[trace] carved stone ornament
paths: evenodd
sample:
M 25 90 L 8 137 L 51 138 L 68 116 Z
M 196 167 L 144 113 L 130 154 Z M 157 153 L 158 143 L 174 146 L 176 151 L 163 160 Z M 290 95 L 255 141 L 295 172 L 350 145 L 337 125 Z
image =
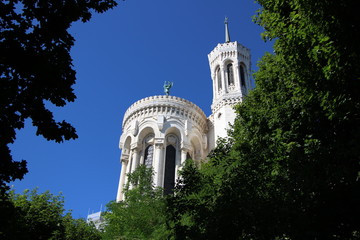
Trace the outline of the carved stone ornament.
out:
M 181 147 L 180 145 L 181 149 L 182 150 L 189 151 L 193 148 L 192 147 L 191 145 L 184 142 L 181 142 Z
M 185 134 L 187 137 L 190 131 L 191 131 L 192 125 L 190 121 L 186 120 L 185 123 Z
M 131 146 L 130 145 L 132 151 L 135 152 L 133 151 L 138 151 L 138 144 L 136 143 L 132 143 Z
M 203 134 L 203 140 L 202 138 L 203 142 L 203 145 L 204 149 L 207 149 L 208 145 L 208 139 L 206 134 Z
M 121 156 L 121 162 L 127 163 L 129 159 L 129 154 L 123 153 Z
M 162 148 L 164 144 L 164 138 L 156 138 L 155 140 L 155 144 L 156 148 Z
M 133 136 L 135 137 L 138 133 L 139 129 L 139 125 L 138 127 L 139 124 L 137 120 L 133 122 L 132 131 Z
M 154 134 L 151 134 L 147 136 L 145 140 L 145 143 L 150 145 L 154 144 Z
M 157 124 L 160 131 L 162 130 L 166 119 L 165 118 L 163 115 L 159 115 L 157 119 Z
M 173 135 L 171 135 L 167 137 L 167 143 L 172 145 L 176 146 L 177 142 L 177 138 Z
M 162 95 L 160 96 L 153 96 L 142 99 L 136 102 L 128 108 L 124 115 L 124 118 L 122 126 L 123 129 L 128 129 L 129 124 L 131 127 L 134 120 L 139 120 L 140 123 L 144 118 L 150 117 L 154 117 L 157 125 L 160 131 L 163 131 L 164 126 L 166 122 L 165 116 L 170 117 L 174 117 L 183 119 L 191 121 L 193 125 L 198 125 L 198 128 L 202 130 L 207 127 L 207 119 L 205 113 L 196 105 L 188 100 L 173 96 L 168 96 Z

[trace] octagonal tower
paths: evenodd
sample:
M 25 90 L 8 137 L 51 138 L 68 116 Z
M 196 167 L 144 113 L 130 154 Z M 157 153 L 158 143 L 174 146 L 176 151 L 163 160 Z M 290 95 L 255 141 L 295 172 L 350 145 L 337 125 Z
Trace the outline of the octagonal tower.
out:
M 251 67 L 251 59 L 250 50 L 239 43 L 237 41 L 231 42 L 228 27 L 228 22 L 226 17 L 225 22 L 225 43 L 220 43 L 208 54 L 208 58 L 210 67 L 213 89 L 212 114 L 209 118 L 212 126 L 210 136 L 211 140 L 210 148 L 214 147 L 216 142 L 219 137 L 226 137 L 229 124 L 233 123 L 236 116 L 234 106 L 238 103 L 242 101 L 243 97 L 247 94 L 251 87 L 250 77 Z

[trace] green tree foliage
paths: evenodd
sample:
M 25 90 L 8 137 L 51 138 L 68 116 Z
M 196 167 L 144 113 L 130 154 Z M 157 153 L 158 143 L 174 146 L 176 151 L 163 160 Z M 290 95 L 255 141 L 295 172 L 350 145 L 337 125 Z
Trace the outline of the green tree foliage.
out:
M 360 138 L 360 46 L 357 41 L 360 37 L 360 23 L 357 19 L 355 1 L 343 0 L 336 1 L 294 0 L 257 0 L 263 7 L 256 17 L 256 21 L 265 28 L 264 36 L 265 40 L 274 39 L 274 54 L 266 54 L 259 63 L 259 70 L 255 75 L 257 87 L 236 110 L 238 115 L 232 131 L 229 146 L 223 144 L 209 157 L 209 162 L 196 171 L 197 183 L 185 179 L 191 177 L 185 174 L 183 182 L 189 184 L 177 187 L 175 194 L 175 214 L 170 215 L 170 220 L 175 224 L 171 227 L 182 234 L 176 239 L 194 239 L 191 234 L 200 234 L 198 239 L 360 239 L 360 150 L 359 146 Z M 189 215 L 192 229 L 182 223 Z M 188 210 L 178 209 L 189 202 L 189 207 L 198 206 Z M 197 189 L 199 185 L 205 185 L 204 189 Z
M 201 234 L 201 227 L 197 225 L 195 227 L 196 218 L 202 215 L 200 210 L 206 210 L 206 205 L 204 209 L 204 207 L 198 200 L 199 193 L 204 187 L 202 176 L 192 160 L 190 159 L 185 161 L 185 163 L 182 169 L 179 173 L 181 177 L 177 182 L 175 186 L 174 192 L 174 196 L 168 198 L 167 201 L 168 212 L 167 213 L 167 220 L 171 223 L 169 227 L 172 229 L 172 235 L 177 239 L 184 239 L 188 238 L 193 239 L 198 239 Z
M 22 194 L 16 194 L 12 191 L 9 192 L 7 199 L 3 198 L 0 205 L 1 209 L 0 232 L 0 239 L 16 239 L 20 240 L 41 239 L 71 240 L 86 239 L 93 240 L 100 239 L 100 232 L 91 225 L 89 225 L 82 219 L 73 219 L 70 212 L 65 213 L 64 206 L 64 199 L 62 195 L 57 196 L 52 194 L 49 191 L 39 194 L 36 189 L 31 191 L 27 190 Z
M 124 190 L 125 200 L 118 202 L 110 202 L 107 207 L 108 211 L 105 215 L 105 225 L 103 235 L 103 239 L 167 239 L 168 234 L 165 219 L 165 215 L 166 207 L 162 189 L 153 186 L 153 172 L 152 168 L 148 168 L 144 165 L 139 165 L 133 173 L 128 174 L 128 181 L 125 186 Z
M 101 234 L 99 230 L 95 228 L 94 224 L 92 223 L 88 223 L 83 219 L 82 218 L 76 219 L 73 218 L 70 213 L 68 213 L 64 216 L 63 221 L 63 223 L 65 227 L 64 239 L 67 240 L 100 240 L 101 238 Z
M 23 128 L 25 119 L 32 118 L 32 123 L 37 129 L 37 135 L 42 135 L 48 140 L 53 140 L 57 142 L 78 138 L 75 129 L 65 121 L 55 122 L 52 112 L 45 106 L 49 103 L 61 108 L 68 102 L 72 102 L 76 98 L 72 86 L 75 82 L 75 72 L 70 54 L 70 50 L 74 43 L 74 38 L 69 34 L 68 30 L 73 22 L 80 20 L 84 22 L 90 20 L 93 11 L 101 13 L 117 5 L 115 0 L 35 0 L 31 1 L 25 0 L 1 0 L 0 8 L 0 110 L 0 189 L 6 188 L 5 184 L 16 179 L 21 179 L 27 170 L 25 161 L 13 161 L 8 144 L 13 143 L 16 137 L 16 130 Z
M 176 239 L 210 239 L 212 238 L 221 239 L 219 235 L 214 235 L 208 234 L 209 229 L 208 227 L 217 217 L 214 212 L 214 202 L 218 196 L 221 185 L 221 174 L 226 170 L 225 166 L 220 164 L 228 154 L 231 144 L 223 138 L 218 143 L 217 147 L 210 155 L 212 160 L 206 163 L 196 164 L 192 159 L 187 159 L 179 173 L 180 177 L 177 181 L 174 191 L 174 195 L 167 198 L 167 219 L 172 236 Z

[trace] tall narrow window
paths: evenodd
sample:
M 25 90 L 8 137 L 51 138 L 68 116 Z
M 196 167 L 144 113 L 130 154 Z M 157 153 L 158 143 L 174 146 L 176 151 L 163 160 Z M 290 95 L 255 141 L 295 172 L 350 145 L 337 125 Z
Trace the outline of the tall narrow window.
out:
M 216 76 L 218 87 L 218 91 L 222 89 L 222 84 L 221 73 L 220 68 L 217 68 L 216 72 Z
M 144 158 L 145 160 L 144 159 L 144 164 L 148 167 L 152 167 L 153 155 L 153 145 L 149 145 L 147 148 L 146 146 Z
M 234 85 L 234 77 L 233 70 L 233 66 L 231 63 L 227 65 L 227 76 L 228 84 L 229 86 Z
M 164 185 L 164 193 L 165 195 L 172 194 L 175 184 L 175 167 L 176 151 L 175 147 L 171 146 L 173 145 L 168 145 L 166 148 L 165 168 Z
M 240 75 L 241 85 L 245 87 L 246 86 L 245 83 L 245 73 L 243 65 L 240 65 Z

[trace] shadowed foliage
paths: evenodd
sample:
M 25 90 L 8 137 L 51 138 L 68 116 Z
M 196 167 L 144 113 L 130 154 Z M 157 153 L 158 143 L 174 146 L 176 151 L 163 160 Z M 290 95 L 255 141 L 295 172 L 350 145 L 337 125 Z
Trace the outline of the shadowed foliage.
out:
M 124 188 L 124 192 L 125 200 L 118 202 L 111 202 L 107 205 L 108 211 L 105 215 L 105 224 L 104 231 L 102 235 L 102 239 L 157 239 L 168 239 L 168 233 L 165 218 L 166 205 L 165 198 L 163 195 L 163 188 L 153 187 L 153 169 L 145 166 L 147 165 L 140 165 L 131 173 L 127 174 L 127 182 Z
M 288 239 L 360 239 L 360 184 L 359 180 L 360 172 L 360 46 L 357 41 L 360 37 L 360 23 L 357 19 L 357 10 L 355 1 L 345 0 L 334 1 L 296 0 L 258 0 L 262 8 L 255 18 L 256 22 L 265 28 L 263 35 L 265 40 L 274 40 L 274 54 L 266 54 L 258 64 L 259 70 L 255 73 L 256 87 L 236 109 L 237 116 L 228 142 L 222 142 L 209 158 L 209 161 L 198 169 L 189 166 L 183 170 L 183 179 L 177 187 L 173 198 L 170 202 L 173 208 L 168 217 L 175 235 L 176 239 Z
M 0 190 L 6 188 L 5 184 L 16 179 L 21 179 L 27 171 L 26 161 L 13 161 L 8 145 L 14 142 L 16 135 L 16 130 L 23 128 L 25 119 L 30 118 L 37 129 L 36 134 L 57 142 L 78 138 L 75 129 L 65 121 L 56 121 L 48 108 L 50 104 L 60 108 L 68 102 L 74 101 L 76 97 L 72 87 L 76 79 L 69 50 L 74 44 L 74 38 L 69 34 L 68 30 L 73 22 L 80 20 L 84 22 L 90 20 L 93 12 L 101 13 L 117 5 L 116 0 L 35 0 L 31 1 L 25 0 L 1 0 L 0 5 L 0 123 Z
M 0 201 L 1 210 L 0 229 L 0 239 L 15 239 L 19 240 L 42 239 L 73 240 L 77 239 L 88 240 L 96 240 L 100 239 L 100 233 L 94 226 L 87 224 L 84 219 L 73 219 L 70 212 L 66 213 L 64 207 L 64 199 L 62 195 L 54 195 L 47 191 L 39 194 L 35 188 L 33 191 L 25 190 L 23 194 L 15 194 L 14 191 L 10 191 L 7 195 L 8 199 L 2 198 Z

